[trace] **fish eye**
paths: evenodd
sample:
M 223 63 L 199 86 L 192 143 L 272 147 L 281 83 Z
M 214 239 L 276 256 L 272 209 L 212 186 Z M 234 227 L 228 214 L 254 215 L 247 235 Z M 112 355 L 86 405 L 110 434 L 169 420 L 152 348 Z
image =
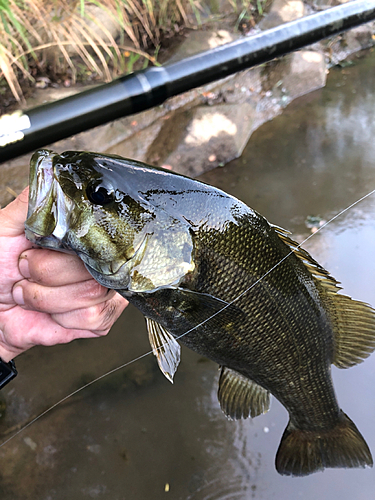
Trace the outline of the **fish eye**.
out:
M 111 190 L 102 185 L 98 185 L 93 183 L 88 185 L 86 192 L 87 197 L 90 202 L 96 205 L 104 206 L 114 201 L 115 197 L 115 193 Z

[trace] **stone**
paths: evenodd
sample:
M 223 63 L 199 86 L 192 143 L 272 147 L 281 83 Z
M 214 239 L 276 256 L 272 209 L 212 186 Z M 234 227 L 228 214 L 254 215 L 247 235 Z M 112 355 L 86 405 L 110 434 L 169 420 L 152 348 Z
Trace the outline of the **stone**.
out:
M 272 4 L 270 10 L 266 16 L 260 21 L 259 26 L 260 29 L 265 30 L 278 26 L 284 23 L 289 22 L 304 16 L 305 12 L 304 4 L 302 0 L 275 0 Z
M 330 52 L 331 66 L 335 65 L 349 57 L 352 54 L 361 50 L 372 47 L 374 44 L 373 34 L 375 29 L 375 22 L 371 22 L 352 29 L 338 36 L 330 46 Z
M 223 164 L 240 155 L 252 132 L 266 121 L 275 117 L 292 99 L 325 86 L 327 67 L 324 59 L 331 59 L 331 65 L 336 64 L 358 50 L 374 45 L 373 35 L 375 23 L 372 22 L 294 53 L 260 67 L 244 71 L 169 99 L 163 104 L 152 109 L 126 117 L 58 142 L 48 147 L 59 152 L 66 150 L 94 150 L 105 153 L 113 153 L 158 165 L 169 164 L 178 172 L 194 176 Z M 228 22 L 216 22 L 216 28 L 188 31 L 188 35 L 169 63 L 230 42 L 240 37 L 239 33 L 227 29 Z M 13 198 L 12 193 L 18 193 L 28 184 L 29 155 L 1 164 L 0 175 L 0 205 L 3 206 Z M 260 24 L 263 30 L 300 17 L 305 14 L 303 3 L 299 0 L 275 0 L 268 15 Z M 37 99 L 27 103 L 28 109 L 48 101 L 62 98 L 84 89 L 76 86 L 68 89 L 38 89 L 36 93 Z M 345 2 L 345 0 L 305 0 L 306 10 L 326 7 Z M 224 0 L 211 0 L 210 5 L 211 12 L 226 5 Z
M 18 194 L 28 185 L 29 177 L 29 167 L 30 155 L 26 155 L 17 158 L 11 161 L 1 163 L 0 168 L 0 208 L 2 208 L 14 199 L 14 194 Z
M 265 78 L 264 90 L 274 92 L 282 93 L 289 101 L 317 89 L 324 87 L 326 82 L 327 72 L 324 55 L 318 52 L 309 50 L 303 50 L 290 54 L 275 62 L 270 63 Z
M 216 29 L 218 30 L 198 31 L 189 31 L 183 43 L 178 47 L 176 51 L 168 61 L 168 64 L 173 63 L 201 52 L 212 49 L 221 45 L 229 43 L 241 37 L 240 34 L 231 32 L 226 29 Z
M 313 9 L 322 10 L 332 7 L 340 5 L 352 0 L 308 0 L 307 4 L 310 4 Z
M 256 114 L 256 108 L 250 103 L 243 103 L 239 106 L 235 104 L 222 104 L 214 107 L 204 106 L 199 106 L 192 110 L 191 120 L 187 127 L 185 135 L 174 152 L 165 159 L 165 163 L 172 166 L 174 171 L 195 177 L 210 169 L 221 165 L 239 156 L 246 144 L 252 132 Z
M 136 159 L 140 161 L 146 161 L 148 150 L 151 145 L 157 137 L 162 126 L 162 120 L 158 120 L 142 130 L 134 134 L 128 139 L 116 144 L 102 151 L 106 154 L 114 154 L 122 156 L 126 158 Z

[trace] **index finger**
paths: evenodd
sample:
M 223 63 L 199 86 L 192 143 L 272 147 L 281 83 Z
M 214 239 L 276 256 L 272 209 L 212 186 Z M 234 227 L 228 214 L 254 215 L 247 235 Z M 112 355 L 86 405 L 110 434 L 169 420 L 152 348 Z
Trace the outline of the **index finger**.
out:
M 21 273 L 24 277 L 44 286 L 54 287 L 72 284 L 92 279 L 92 276 L 89 274 L 80 258 L 73 254 L 67 254 L 52 250 L 44 249 L 30 249 L 21 254 L 19 262 L 19 268 Z

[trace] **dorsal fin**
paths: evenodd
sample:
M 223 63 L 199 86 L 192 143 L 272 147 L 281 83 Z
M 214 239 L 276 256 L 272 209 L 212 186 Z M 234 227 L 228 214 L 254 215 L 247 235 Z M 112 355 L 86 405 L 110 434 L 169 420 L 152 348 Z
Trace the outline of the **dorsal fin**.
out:
M 333 320 L 335 336 L 335 344 L 333 364 L 339 368 L 347 368 L 360 363 L 370 355 L 375 349 L 375 311 L 366 303 L 352 299 L 348 296 L 331 292 L 327 292 L 332 299 L 331 316 Z
M 234 419 L 247 418 L 250 416 L 253 418 L 268 411 L 270 407 L 270 393 L 265 389 L 251 380 L 237 372 L 224 366 L 221 372 L 219 382 L 218 397 L 220 404 L 222 410 L 228 418 Z
M 165 328 L 155 321 L 147 317 L 146 318 L 146 323 L 150 342 L 153 352 L 157 359 L 160 368 L 162 372 L 171 383 L 173 383 L 173 378 L 180 361 L 180 346 L 174 338 Z
M 308 252 L 301 247 L 299 247 L 300 244 L 295 241 L 289 236 L 290 234 L 289 232 L 277 226 L 272 225 L 273 228 L 280 238 L 290 249 L 303 263 L 308 270 L 314 278 L 318 279 L 324 286 L 333 291 L 339 291 L 341 288 L 338 281 L 330 275 L 328 271 L 323 268 Z
M 303 249 L 298 248 L 298 244 L 289 237 L 289 233 L 277 226 L 273 226 L 276 232 L 281 239 L 303 263 L 324 294 L 324 301 L 328 308 L 328 314 L 334 334 L 334 355 L 331 362 L 340 368 L 348 368 L 361 362 L 369 356 L 375 349 L 375 311 L 368 304 L 353 299 L 345 295 L 336 293 L 341 289 L 338 282 Z

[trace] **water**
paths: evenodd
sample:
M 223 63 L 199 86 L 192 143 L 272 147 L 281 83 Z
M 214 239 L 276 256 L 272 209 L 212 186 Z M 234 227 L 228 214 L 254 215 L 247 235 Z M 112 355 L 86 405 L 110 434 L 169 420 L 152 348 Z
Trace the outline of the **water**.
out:
M 75 396 L 34 424 L 0 450 L 0 493 L 2 500 L 79 500 L 83 499 L 140 500 L 173 498 L 179 500 L 315 499 L 320 497 L 344 500 L 372 498 L 375 485 L 375 470 L 330 470 L 303 478 L 279 477 L 274 468 L 274 457 L 288 417 L 286 411 L 274 399 L 269 413 L 250 421 L 230 422 L 221 414 L 216 397 L 218 373 L 216 365 L 183 348 L 182 361 L 172 385 L 163 377 L 151 355 L 108 377 Z M 227 190 L 263 214 L 272 222 L 290 230 L 299 242 L 311 233 L 304 222 L 309 215 L 326 220 L 375 187 L 375 53 L 370 53 L 351 68 L 332 70 L 327 87 L 296 102 L 281 116 L 262 127 L 252 137 L 242 158 L 223 168 L 206 174 L 202 179 Z M 0 421 L 0 431 L 4 437 L 74 389 L 95 377 L 150 350 L 142 315 L 129 307 L 107 338 L 76 341 L 72 345 L 33 349 L 16 360 L 20 375 L 0 394 L 7 404 L 7 413 Z M 343 284 L 345 293 L 375 305 L 375 267 L 373 263 L 375 194 L 314 236 L 304 247 Z M 375 455 L 374 400 L 375 360 L 374 355 L 364 363 L 348 370 L 332 370 L 340 404 L 357 425 Z

